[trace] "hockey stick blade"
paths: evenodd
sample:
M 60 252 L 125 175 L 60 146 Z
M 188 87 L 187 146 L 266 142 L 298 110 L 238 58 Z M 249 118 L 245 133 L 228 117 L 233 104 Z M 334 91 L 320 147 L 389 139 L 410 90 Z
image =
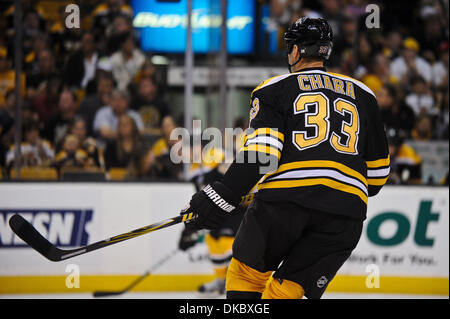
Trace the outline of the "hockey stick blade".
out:
M 123 294 L 126 291 L 97 291 L 93 293 L 93 297 L 97 298 L 100 297 L 114 296 Z
M 74 249 L 69 249 L 67 250 L 58 248 L 41 235 L 32 225 L 21 216 L 17 214 L 13 215 L 9 220 L 9 224 L 14 233 L 32 248 L 49 260 L 56 262 L 64 260 L 115 244 L 136 237 L 164 228 L 183 222 L 191 220 L 197 217 L 192 213 L 187 213 L 165 220 L 119 235 L 85 246 Z
M 9 219 L 9 224 L 14 233 L 24 241 L 31 247 L 43 255 L 43 256 L 52 261 L 58 261 L 57 255 L 61 252 L 57 251 L 60 250 L 54 246 L 46 239 L 27 221 L 21 216 L 16 214 Z

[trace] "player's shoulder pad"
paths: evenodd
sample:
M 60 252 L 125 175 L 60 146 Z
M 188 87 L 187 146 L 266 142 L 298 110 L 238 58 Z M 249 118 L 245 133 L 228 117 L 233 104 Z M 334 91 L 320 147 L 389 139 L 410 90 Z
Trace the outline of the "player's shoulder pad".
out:
M 272 77 L 262 82 L 252 91 L 251 95 L 253 98 L 253 96 L 255 92 L 268 87 L 285 79 L 292 75 L 293 75 L 293 73 L 289 73 L 287 74 L 280 75 L 273 77 Z

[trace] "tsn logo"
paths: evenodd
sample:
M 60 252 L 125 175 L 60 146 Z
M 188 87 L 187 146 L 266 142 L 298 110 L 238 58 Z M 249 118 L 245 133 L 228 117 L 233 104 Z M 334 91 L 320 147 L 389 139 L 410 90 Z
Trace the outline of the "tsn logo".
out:
M 8 220 L 15 214 L 19 214 L 29 222 L 45 237 L 54 244 L 63 247 L 71 247 L 87 245 L 89 237 L 88 224 L 92 220 L 93 210 L 43 209 L 0 209 L 0 248 L 21 248 L 28 247 L 22 240 L 15 235 L 9 226 Z

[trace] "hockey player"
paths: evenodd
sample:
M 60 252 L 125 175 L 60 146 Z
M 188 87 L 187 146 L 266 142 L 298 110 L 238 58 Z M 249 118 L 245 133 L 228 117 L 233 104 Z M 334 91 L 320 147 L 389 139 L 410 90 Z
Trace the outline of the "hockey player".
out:
M 241 209 L 240 212 L 235 214 L 223 224 L 220 227 L 212 229 L 205 234 L 204 238 L 208 251 L 208 257 L 212 265 L 214 272 L 214 280 L 201 285 L 198 289 L 199 294 L 211 297 L 225 294 L 225 280 L 228 267 L 232 257 L 232 245 L 239 226 L 242 220 L 244 209 Z M 224 163 L 224 152 L 219 148 L 215 147 L 208 150 L 200 145 L 194 145 L 192 152 L 196 152 L 200 154 L 204 151 L 201 163 L 195 163 L 191 164 L 187 180 L 193 183 L 196 187 L 197 191 L 201 189 L 206 185 L 215 181 L 220 181 L 230 164 Z M 182 232 L 179 242 L 179 249 L 185 251 L 196 245 L 203 234 L 202 231 L 190 228 L 185 228 Z
M 187 227 L 212 229 L 223 223 L 237 212 L 240 200 L 259 180 L 257 194 L 246 212 L 233 245 L 233 256 L 227 274 L 226 282 L 227 298 L 274 298 L 283 299 L 320 298 L 330 282 L 356 246 L 360 238 L 367 208 L 368 197 L 376 195 L 385 183 L 389 172 L 388 146 L 375 95 L 368 87 L 353 78 L 327 72 L 323 65 L 330 55 L 332 48 L 332 31 L 326 20 L 304 17 L 293 23 L 284 36 L 287 47 L 290 73 L 265 80 L 251 94 L 250 127 L 254 131 L 248 133 L 243 147 L 221 181 L 209 184 L 193 196 L 187 209 L 198 216 Z

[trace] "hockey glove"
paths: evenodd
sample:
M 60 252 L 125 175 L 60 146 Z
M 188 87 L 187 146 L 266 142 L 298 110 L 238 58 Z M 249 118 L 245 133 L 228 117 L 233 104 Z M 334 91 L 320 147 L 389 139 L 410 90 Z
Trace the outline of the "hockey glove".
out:
M 240 197 L 236 195 L 225 185 L 219 182 L 214 182 L 206 186 L 194 195 L 191 199 L 189 206 L 186 211 L 192 212 L 198 217 L 186 223 L 186 228 L 191 229 L 216 229 L 223 225 L 226 220 L 239 210 Z

